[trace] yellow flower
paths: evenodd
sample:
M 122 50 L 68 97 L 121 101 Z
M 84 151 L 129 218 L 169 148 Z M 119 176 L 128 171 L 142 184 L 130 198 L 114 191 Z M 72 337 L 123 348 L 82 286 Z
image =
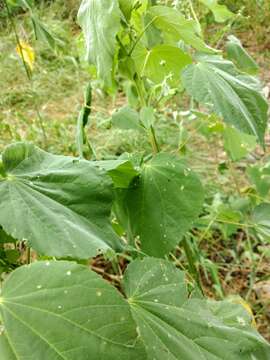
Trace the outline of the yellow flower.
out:
M 35 58 L 35 53 L 33 48 L 28 44 L 23 41 L 20 41 L 20 44 L 17 45 L 16 50 L 16 51 L 22 60 L 28 65 L 32 72 L 34 66 Z

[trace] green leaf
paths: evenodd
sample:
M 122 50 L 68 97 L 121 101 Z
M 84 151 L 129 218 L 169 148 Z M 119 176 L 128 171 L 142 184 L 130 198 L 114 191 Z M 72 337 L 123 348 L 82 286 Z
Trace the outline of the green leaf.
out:
M 136 0 L 118 0 L 119 2 L 119 6 L 126 19 L 126 20 L 130 20 L 131 14 L 135 1 Z
M 235 14 L 230 11 L 227 7 L 226 5 L 220 5 L 217 0 L 198 0 L 206 6 L 213 12 L 216 22 L 222 23 L 227 21 L 228 20 L 229 20 L 235 16 Z
M 4 332 L 3 333 L 2 325 L 0 325 L 0 354 L 3 360 L 17 360 L 16 355 L 13 351 L 7 338 Z
M 181 240 L 183 236 L 190 228 L 200 213 L 204 198 L 202 185 L 196 175 L 187 168 L 178 157 L 163 153 L 159 153 L 151 161 L 144 164 L 142 168 L 140 177 L 133 182 L 122 200 L 122 206 L 125 207 L 126 217 L 126 223 L 130 224 L 133 236 L 139 236 L 142 250 L 147 254 L 158 257 L 162 257 L 173 249 Z
M 270 190 L 270 163 L 267 163 L 263 166 L 256 166 L 258 165 L 251 166 L 247 168 L 247 172 L 252 182 L 256 187 L 256 189 L 261 196 L 263 197 L 267 196 Z
M 142 339 L 145 344 L 149 359 L 164 360 L 249 360 L 253 359 L 262 360 L 267 360 L 269 355 L 270 347 L 256 331 L 251 326 L 251 317 L 243 307 L 226 301 L 218 302 L 195 299 L 189 299 L 183 272 L 177 271 L 171 263 L 155 259 L 147 258 L 142 261 L 134 261 L 128 268 L 125 274 L 124 285 L 133 316 L 137 324 Z
M 16 239 L 15 239 L 11 236 L 6 233 L 0 225 L 0 244 L 7 243 L 12 243 L 16 242 Z
M 268 360 L 269 346 L 251 326 L 251 316 L 243 306 L 224 301 L 220 302 L 208 301 L 196 296 L 189 297 L 185 281 L 184 273 L 176 269 L 172 263 L 157 259 L 147 258 L 142 261 L 138 259 L 129 265 L 124 278 L 124 287 L 128 301 L 110 284 L 84 266 L 64 261 L 51 261 L 37 262 L 27 266 L 20 267 L 11 274 L 4 283 L 0 299 L 0 314 L 3 328 L 0 337 L 0 358 L 6 360 L 35 359 L 54 360 L 62 359 L 69 360 L 144 360 L 148 359 L 165 360 Z
M 154 126 L 155 121 L 155 117 L 154 108 L 145 106 L 146 107 L 142 107 L 140 113 L 140 120 L 142 124 L 145 128 L 149 130 L 150 129 Z
M 226 50 L 228 58 L 229 59 L 234 62 L 239 69 L 252 75 L 256 75 L 260 69 L 255 61 L 248 53 L 243 47 L 241 41 L 233 35 L 229 35 L 227 43 L 226 41 Z
M 173 8 L 165 6 L 154 6 L 149 9 L 148 13 L 151 18 L 153 23 L 158 29 L 162 30 L 168 40 L 171 40 L 175 45 L 181 40 L 183 40 L 185 44 L 189 45 L 198 50 L 203 52 L 210 53 L 215 53 L 216 51 L 205 44 L 204 42 L 197 33 L 197 22 L 191 19 L 187 19 L 177 10 Z
M 226 127 L 223 134 L 224 138 L 224 146 L 226 151 L 233 161 L 237 161 L 245 157 L 256 148 L 256 137 L 254 136 L 243 133 L 234 128 L 230 127 Z
M 35 34 L 35 36 L 37 40 L 41 40 L 47 43 L 52 50 L 55 50 L 58 44 L 59 45 L 63 45 L 63 42 L 50 32 L 44 24 L 33 14 L 32 13 L 31 18 Z
M 268 203 L 262 203 L 254 209 L 253 216 L 252 214 L 252 219 L 254 223 L 256 232 L 261 236 L 263 240 L 265 240 L 270 241 L 270 204 Z
M 71 360 L 79 359 L 84 360 L 145 360 L 144 350 L 139 342 L 135 324 L 131 316 L 129 306 L 119 292 L 95 273 L 90 271 L 87 267 L 68 262 L 53 262 L 38 262 L 17 269 L 5 282 L 0 300 L 0 309 L 4 328 L 4 332 L 0 337 L 0 358 L 4 360 L 22 359 L 37 360 L 35 359 L 54 360 L 62 359 Z
M 262 145 L 264 142 L 264 136 L 267 123 L 267 119 L 268 103 L 258 89 L 258 85 L 252 77 L 244 76 L 238 73 L 231 62 L 226 61 L 219 57 L 201 57 L 197 64 L 189 65 L 182 73 L 182 80 L 185 87 L 188 92 L 195 100 L 208 106 L 212 106 L 214 111 L 220 116 L 224 118 L 225 122 L 236 127 L 241 131 L 257 137 Z
M 141 132 L 142 128 L 140 124 L 140 117 L 137 111 L 128 106 L 124 106 L 118 110 L 113 113 L 112 118 L 112 124 L 113 126 L 123 130 L 137 130 Z
M 88 61 L 97 67 L 98 76 L 103 79 L 106 85 L 111 86 L 112 82 L 112 77 L 113 61 L 115 53 L 116 36 L 120 28 L 120 22 L 121 14 L 117 0 L 83 0 L 78 13 L 78 21 L 83 30 L 85 38 L 87 51 L 87 57 Z
M 139 173 L 134 167 L 131 161 L 123 159 L 124 160 L 118 159 L 120 160 L 111 160 L 97 161 L 93 163 L 96 166 L 100 167 L 100 168 L 105 170 L 112 179 L 114 184 L 115 189 L 116 188 L 128 188 L 131 182 L 135 177 L 139 175 Z
M 148 49 L 137 46 L 133 54 L 133 58 L 136 65 L 138 74 L 142 77 L 144 76 L 151 80 L 155 83 L 159 84 L 167 77 L 169 77 L 169 83 L 174 86 L 178 86 L 176 85 L 179 84 L 181 77 L 181 72 L 184 67 L 192 63 L 191 57 L 181 49 L 174 46 L 166 45 L 158 45 L 153 48 L 148 50 Z
M 19 240 L 27 240 L 34 249 L 42 254 L 60 257 L 70 256 L 78 258 L 86 258 L 97 255 L 100 250 L 105 251 L 111 247 L 119 247 L 119 240 L 112 230 L 109 220 L 112 203 L 112 185 L 110 179 L 100 170 L 89 162 L 69 157 L 52 155 L 28 143 L 18 143 L 7 147 L 3 154 L 3 162 L 7 176 L 0 181 L 0 224 L 6 232 Z

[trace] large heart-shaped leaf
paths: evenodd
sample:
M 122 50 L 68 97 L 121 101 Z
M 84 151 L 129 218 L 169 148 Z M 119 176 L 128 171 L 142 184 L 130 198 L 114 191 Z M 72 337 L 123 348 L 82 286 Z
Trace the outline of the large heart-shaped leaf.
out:
M 87 258 L 96 255 L 100 250 L 104 251 L 110 247 L 119 248 L 119 242 L 110 225 L 109 219 L 112 202 L 112 185 L 109 177 L 95 166 L 88 162 L 70 157 L 52 155 L 30 144 L 24 143 L 17 143 L 6 148 L 3 154 L 3 163 L 5 175 L 0 180 L 0 224 L 7 233 L 19 240 L 27 240 L 34 249 L 43 254 L 60 257 L 69 256 L 80 258 Z
M 219 115 L 223 117 L 225 121 L 242 131 L 257 137 L 262 144 L 264 141 L 264 136 L 267 123 L 267 116 L 268 106 L 267 102 L 261 93 L 255 85 L 254 78 L 240 75 L 233 66 L 233 64 L 220 58 L 214 57 L 204 57 L 199 60 L 197 64 L 189 65 L 182 73 L 183 84 L 189 93 L 197 101 L 207 105 L 212 105 L 215 112 Z
M 189 299 L 183 273 L 175 269 L 173 265 L 161 260 L 148 258 L 142 261 L 133 262 L 126 271 L 124 282 L 126 292 L 133 316 L 137 324 L 148 355 L 148 359 L 167 360 L 268 360 L 270 352 L 270 348 L 260 335 L 251 326 L 252 317 L 242 306 L 233 304 L 225 301 L 221 302 L 208 301 L 199 299 Z
M 151 22 L 159 29 L 164 33 L 168 44 L 170 41 L 176 44 L 181 40 L 185 43 L 200 51 L 208 53 L 214 53 L 215 50 L 206 45 L 200 37 L 197 32 L 197 22 L 191 19 L 187 19 L 177 10 L 171 7 L 165 6 L 154 6 L 149 9 L 148 14 Z
M 242 306 L 226 302 L 207 301 L 201 298 L 189 297 L 184 278 L 184 273 L 176 270 L 173 264 L 162 260 L 147 258 L 142 261 L 138 260 L 129 265 L 124 281 L 124 286 L 128 301 L 114 288 L 100 277 L 84 266 L 69 262 L 38 262 L 28 266 L 23 266 L 10 275 L 4 284 L 0 300 L 1 327 L 0 338 L 0 358 L 6 360 L 35 359 L 52 360 L 75 360 L 79 359 L 88 360 L 178 360 L 268 360 L 269 347 L 251 325 L 252 317 Z
M 121 203 L 120 207 L 126 211 L 126 217 L 124 221 L 126 228 L 129 226 L 134 237 L 138 235 L 141 243 L 142 250 L 146 253 L 153 256 L 162 257 L 174 248 L 181 240 L 186 231 L 190 228 L 193 222 L 200 213 L 204 198 L 202 185 L 196 175 L 182 163 L 182 161 L 176 157 L 165 153 L 160 153 L 153 158 L 150 162 L 145 163 L 141 171 L 140 177 L 136 178 L 126 193 L 119 194 L 119 199 Z
M 97 67 L 98 76 L 104 80 L 107 85 L 111 85 L 112 79 L 112 74 L 113 62 L 115 51 L 116 36 L 120 28 L 120 23 L 121 13 L 118 2 L 117 0 L 83 0 L 78 13 L 78 21 L 83 30 L 86 42 L 87 56 L 88 61 Z
M 4 327 L 0 336 L 0 358 L 4 360 L 18 360 L 22 359 L 37 360 L 58 360 L 62 359 L 69 360 L 145 360 L 144 350 L 138 339 L 135 324 L 131 316 L 129 306 L 119 292 L 95 273 L 83 266 L 68 262 L 40 262 L 19 268 L 8 279 L 3 287 L 0 302 L 1 318 Z

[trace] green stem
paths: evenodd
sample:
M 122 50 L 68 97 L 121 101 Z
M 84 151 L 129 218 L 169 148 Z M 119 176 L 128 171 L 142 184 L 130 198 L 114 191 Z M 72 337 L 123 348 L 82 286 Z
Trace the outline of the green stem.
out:
M 157 16 L 155 17 L 149 22 L 138 36 L 130 51 L 128 55 L 131 56 L 131 55 L 135 49 L 137 45 L 143 36 L 144 34 L 147 30 L 154 22 L 157 18 Z
M 157 154 L 159 151 L 160 153 L 160 148 L 158 143 L 157 140 L 154 127 L 152 125 L 150 128 L 150 135 L 149 133 L 151 145 L 154 153 Z
M 190 243 L 186 237 L 184 237 L 182 241 L 183 247 L 185 252 L 189 267 L 189 271 L 196 281 L 198 286 L 202 292 L 203 294 L 203 290 L 201 282 L 199 273 L 195 265 L 195 263 L 192 250 L 190 244 Z
M 138 74 L 135 74 L 134 79 L 137 91 L 140 99 L 141 107 L 146 107 L 147 105 L 147 103 L 144 96 L 144 90 L 143 85 L 141 80 L 138 76 Z M 158 142 L 156 137 L 155 130 L 153 126 L 152 125 L 148 131 L 149 135 L 149 140 L 151 144 L 152 148 L 154 154 L 158 153 L 160 150 Z
M 7 10 L 8 18 L 11 24 L 15 37 L 16 41 L 22 60 L 25 71 L 26 74 L 28 79 L 31 86 L 31 91 L 34 96 L 35 92 L 33 86 L 32 74 L 27 64 L 24 56 L 22 44 L 21 44 L 17 30 L 16 25 L 14 21 L 8 5 L 7 0 L 4 0 L 5 5 Z M 34 101 L 34 105 L 37 116 L 38 122 L 42 132 L 44 141 L 44 145 L 46 148 L 47 142 L 47 138 L 45 128 L 43 122 L 43 120 L 38 107 L 35 100 Z
M 19 49 L 23 62 L 24 68 L 29 81 L 31 81 L 31 73 L 26 63 L 23 52 L 23 48 L 20 41 L 16 27 L 16 26 L 9 8 L 8 4 L 6 0 L 4 0 L 4 1 L 7 11 L 8 18 L 11 24 L 12 29 L 13 29 L 16 40 L 17 45 Z

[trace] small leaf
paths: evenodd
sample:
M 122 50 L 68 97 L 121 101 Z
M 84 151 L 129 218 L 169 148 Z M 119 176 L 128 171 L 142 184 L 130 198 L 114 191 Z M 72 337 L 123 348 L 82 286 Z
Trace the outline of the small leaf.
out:
M 224 138 L 224 147 L 227 152 L 233 161 L 237 161 L 245 157 L 256 148 L 256 137 L 254 136 L 243 133 L 234 128 L 230 127 L 226 127 L 223 134 Z
M 229 59 L 234 62 L 239 69 L 252 75 L 256 75 L 260 69 L 255 61 L 248 53 L 243 47 L 240 40 L 234 36 L 230 35 L 226 44 L 226 50 L 228 58 Z
M 260 235 L 261 238 L 265 241 L 265 240 L 270 241 L 270 204 L 268 203 L 263 203 L 261 204 L 255 208 L 252 216 L 252 220 L 253 220 L 256 232 Z
M 220 5 L 217 0 L 198 0 L 206 6 L 213 12 L 216 22 L 222 23 L 227 21 L 228 20 L 229 20 L 235 16 L 235 14 L 230 11 L 227 7 L 226 5 Z
M 52 155 L 28 143 L 18 143 L 7 147 L 3 154 L 3 162 L 5 169 L 6 177 L 0 181 L 0 224 L 6 232 L 19 240 L 27 240 L 34 249 L 42 254 L 51 256 L 64 257 L 69 256 L 79 258 L 88 258 L 96 255 L 101 250 L 105 251 L 112 247 L 116 249 L 120 247 L 119 239 L 112 230 L 109 220 L 113 198 L 111 181 L 103 172 L 89 162 L 69 157 Z
M 251 166 L 247 168 L 247 172 L 252 182 L 256 187 L 256 189 L 261 196 L 263 197 L 267 196 L 270 190 L 270 163 L 267 163 L 263 166 L 259 166 L 257 165 Z
M 140 119 L 139 115 L 137 111 L 128 106 L 124 106 L 118 110 L 113 113 L 112 118 L 112 124 L 113 126 L 123 130 L 134 130 L 141 131 L 142 129 L 141 125 L 140 124 Z
M 114 184 L 115 188 L 128 188 L 131 182 L 135 177 L 139 175 L 138 171 L 135 169 L 131 161 L 123 159 L 124 160 L 118 159 L 120 160 L 111 160 L 97 161 L 93 163 L 96 166 L 100 167 L 100 168 L 105 170 L 112 179 Z
M 151 107 L 142 107 L 140 113 L 140 120 L 143 126 L 147 129 L 149 129 L 154 126 L 155 120 L 155 116 L 154 109 Z

